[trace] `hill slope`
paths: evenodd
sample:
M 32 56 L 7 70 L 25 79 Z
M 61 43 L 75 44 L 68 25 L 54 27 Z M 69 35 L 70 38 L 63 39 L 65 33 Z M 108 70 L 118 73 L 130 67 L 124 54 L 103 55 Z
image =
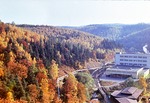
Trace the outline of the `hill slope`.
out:
M 145 29 L 150 28 L 150 24 L 144 24 L 140 23 L 140 24 L 129 25 L 121 24 L 96 24 L 79 27 L 65 27 L 68 28 L 74 29 L 86 32 L 99 36 L 110 39 L 117 40 L 125 36 L 127 36 L 131 34 Z
M 69 43 L 69 48 L 73 50 L 74 50 L 73 47 L 77 47 L 81 49 L 81 51 L 79 51 L 79 49 L 77 54 L 80 54 L 81 57 L 75 56 L 79 58 L 84 58 L 85 56 L 83 55 L 86 55 L 86 57 L 95 58 L 93 55 L 96 55 L 96 58 L 101 59 L 103 58 L 104 59 L 105 57 L 109 52 L 117 50 L 119 48 L 121 48 L 120 45 L 117 44 L 113 41 L 108 40 L 88 33 L 75 30 L 69 29 L 61 28 L 50 26 L 43 26 L 25 25 L 19 25 L 19 27 L 22 27 L 35 32 L 40 34 L 45 35 L 53 39 L 54 41 L 57 37 L 57 42 L 60 42 L 62 44 L 67 43 L 67 46 Z
M 126 51 L 142 51 L 142 46 L 144 46 L 146 44 L 150 45 L 149 41 L 150 39 L 149 33 L 150 25 L 150 24 L 144 24 L 140 23 L 140 24 L 129 25 L 119 24 L 105 24 L 89 25 L 81 27 L 71 27 L 71 29 L 81 30 L 82 31 L 94 34 L 95 35 L 110 39 L 110 40 L 114 40 L 118 42 L 120 44 L 122 44 Z M 68 26 L 67 28 L 69 28 Z
M 65 79 L 62 84 L 59 88 L 56 83 L 59 76 L 59 67 L 63 66 L 65 68 L 70 72 L 70 68 L 82 69 L 86 61 L 90 59 L 110 59 L 108 55 L 115 52 L 119 47 L 114 43 L 99 37 L 94 36 L 81 32 L 67 29 L 63 29 L 54 27 L 32 26 L 27 26 L 31 29 L 35 30 L 35 32 L 30 31 L 13 25 L 7 24 L 0 22 L 0 103 L 25 103 L 29 102 L 40 103 L 47 103 L 51 102 L 56 103 L 63 103 L 75 101 L 81 101 L 85 102 L 87 100 L 86 93 L 87 93 L 84 84 L 78 82 L 74 75 L 69 74 L 68 78 Z M 60 92 L 61 98 L 58 98 L 58 92 L 56 91 L 60 88 Z M 34 33 L 39 32 L 40 34 Z
M 150 28 L 143 30 L 139 32 L 135 33 L 131 35 L 127 35 L 129 36 L 123 38 L 117 41 L 122 44 L 126 50 L 126 51 L 135 52 L 135 51 L 138 52 L 143 52 L 143 46 L 147 44 L 148 46 L 148 50 L 150 50 L 150 46 L 149 48 L 150 44 Z

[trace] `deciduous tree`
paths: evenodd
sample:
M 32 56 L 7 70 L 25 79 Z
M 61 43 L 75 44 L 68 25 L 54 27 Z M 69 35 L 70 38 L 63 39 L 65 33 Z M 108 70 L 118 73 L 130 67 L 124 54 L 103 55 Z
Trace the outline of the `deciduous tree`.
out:
M 50 101 L 50 96 L 49 87 L 48 80 L 46 79 L 42 79 L 41 83 L 42 97 L 42 103 L 49 103 Z
M 64 84 L 64 91 L 65 95 L 64 102 L 69 103 L 79 103 L 78 97 L 77 96 L 78 90 L 77 86 L 78 82 L 74 76 L 74 75 L 70 73 L 68 76 L 68 78 L 66 78 L 66 80 Z
M 49 85 L 50 98 L 50 102 L 54 102 L 54 98 L 56 94 L 56 88 L 55 90 L 56 86 L 54 82 L 56 82 L 51 79 L 50 79 L 48 83 Z M 57 94 L 57 96 L 58 96 L 58 95 Z M 56 98 L 55 97 L 55 99 L 56 99 Z
M 38 92 L 37 88 L 35 84 L 30 84 L 29 86 L 28 84 L 29 95 L 31 100 L 29 101 L 35 103 L 37 102 L 37 98 L 39 91 Z
M 146 79 L 144 77 L 140 77 L 140 83 L 144 89 L 144 94 L 146 91 L 147 86 Z
M 55 64 L 57 63 L 53 60 L 52 59 L 52 63 L 50 67 L 50 71 L 49 72 L 52 79 L 55 80 L 58 78 L 58 64 Z
M 78 88 L 78 94 L 77 95 L 79 99 L 79 103 L 85 103 L 87 99 L 86 94 L 86 88 L 80 81 L 77 86 Z
M 13 95 L 12 92 L 8 92 L 7 94 L 7 98 L 6 98 L 9 102 L 10 100 L 10 103 L 14 101 Z

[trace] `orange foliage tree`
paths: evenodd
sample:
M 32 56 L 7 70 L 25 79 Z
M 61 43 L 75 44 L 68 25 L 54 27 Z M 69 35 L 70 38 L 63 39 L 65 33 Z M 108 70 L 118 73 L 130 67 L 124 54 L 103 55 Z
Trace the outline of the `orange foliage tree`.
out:
M 48 83 L 49 85 L 50 99 L 50 103 L 51 102 L 53 101 L 54 103 L 54 98 L 56 94 L 55 87 L 56 87 L 54 81 L 52 79 L 48 81 L 50 82 Z M 57 99 L 56 98 L 56 100 L 57 100 Z
M 74 76 L 74 75 L 70 73 L 68 76 L 68 78 L 66 78 L 66 80 L 64 84 L 64 91 L 65 95 L 64 102 L 69 103 L 79 103 L 79 101 L 77 97 L 78 90 L 77 86 L 78 82 Z
M 83 84 L 79 82 L 77 86 L 78 90 L 78 94 L 77 95 L 79 99 L 79 103 L 85 103 L 87 99 L 86 94 L 86 88 Z
M 4 75 L 4 70 L 3 65 L 3 61 L 0 61 L 0 77 L 3 77 Z
M 38 67 L 39 71 L 43 71 L 45 68 L 45 67 L 42 60 L 38 59 L 40 60 L 37 60 L 36 66 Z
M 42 97 L 42 102 L 45 103 L 49 103 L 50 101 L 50 96 L 49 87 L 48 80 L 46 79 L 42 79 L 41 83 Z
M 53 103 L 62 103 L 62 100 L 58 97 L 57 93 L 54 98 Z
M 9 63 L 7 64 L 9 69 L 11 72 L 12 73 L 19 76 L 20 79 L 25 78 L 27 77 L 27 73 L 28 71 L 27 67 L 22 64 L 13 62 L 14 61 L 9 61 L 11 62 L 7 62 Z
M 36 103 L 38 101 L 37 98 L 39 91 L 38 92 L 37 88 L 35 84 L 32 84 L 28 85 L 29 94 L 30 98 L 30 102 Z
M 42 72 L 38 72 L 36 76 L 36 81 L 37 79 L 38 83 L 41 83 L 42 79 L 46 79 L 48 77 Z

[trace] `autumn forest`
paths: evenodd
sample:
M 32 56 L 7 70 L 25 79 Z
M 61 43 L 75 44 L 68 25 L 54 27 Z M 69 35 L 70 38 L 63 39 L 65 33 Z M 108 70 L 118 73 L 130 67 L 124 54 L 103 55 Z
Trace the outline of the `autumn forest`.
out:
M 83 32 L 77 31 L 78 30 L 65 29 L 58 27 L 48 26 L 28 25 L 24 25 L 6 24 L 0 21 L 0 103 L 84 103 L 90 99 L 90 94 L 92 93 L 91 88 L 88 84 L 89 80 L 92 84 L 94 82 L 88 73 L 81 73 L 74 76 L 71 72 L 76 70 L 86 68 L 85 64 L 91 61 L 104 60 L 106 61 L 112 59 L 112 55 L 116 51 L 120 50 L 121 46 L 112 41 Z M 58 78 L 67 74 L 68 76 L 64 78 L 58 86 L 57 82 Z M 86 81 L 82 81 L 83 76 Z

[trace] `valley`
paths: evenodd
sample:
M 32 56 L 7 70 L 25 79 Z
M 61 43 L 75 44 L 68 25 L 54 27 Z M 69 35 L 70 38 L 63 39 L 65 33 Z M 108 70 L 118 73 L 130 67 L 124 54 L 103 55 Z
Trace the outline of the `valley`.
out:
M 122 25 L 108 25 L 111 26 L 121 28 L 133 28 L 128 31 L 129 35 L 123 36 L 127 33 L 118 34 L 119 38 L 111 39 L 108 37 L 104 37 L 105 34 L 100 36 L 93 34 L 76 30 L 72 26 L 72 28 L 49 26 L 39 25 L 18 25 L 6 24 L 1 21 L 0 28 L 0 40 L 1 40 L 0 44 L 1 52 L 0 50 L 1 58 L 1 73 L 0 77 L 1 85 L 0 91 L 6 95 L 0 95 L 1 101 L 4 102 L 14 101 L 14 102 L 21 102 L 25 103 L 27 101 L 42 102 L 47 103 L 51 97 L 50 101 L 54 103 L 70 102 L 74 101 L 78 101 L 77 103 L 85 102 L 89 102 L 97 92 L 98 92 L 99 98 L 94 98 L 102 103 L 106 103 L 110 102 L 110 94 L 118 88 L 123 88 L 127 87 L 126 80 L 117 83 L 116 81 L 106 80 L 106 78 L 102 78 L 102 76 L 107 70 L 107 66 L 115 60 L 114 56 L 115 56 L 117 52 L 136 52 L 141 47 L 144 43 L 148 42 L 149 25 L 142 24 L 138 24 L 138 28 L 134 27 L 135 25 L 130 26 L 126 27 Z M 142 44 L 137 46 L 138 41 L 134 44 L 131 43 L 133 40 L 129 38 L 133 38 L 135 41 L 140 39 L 139 43 Z M 143 43 L 142 39 L 143 35 L 148 36 Z M 32 87 L 36 93 L 34 98 L 32 92 Z M 103 28 L 103 32 L 107 32 L 107 29 Z M 134 49 L 130 50 L 131 44 Z M 112 31 L 110 32 L 115 34 L 117 33 Z M 9 94 L 14 96 L 8 97 Z M 132 85 L 135 86 L 136 82 Z M 138 32 L 137 29 L 141 29 Z M 47 89 L 45 91 L 45 85 Z M 20 94 L 16 94 L 17 91 Z

